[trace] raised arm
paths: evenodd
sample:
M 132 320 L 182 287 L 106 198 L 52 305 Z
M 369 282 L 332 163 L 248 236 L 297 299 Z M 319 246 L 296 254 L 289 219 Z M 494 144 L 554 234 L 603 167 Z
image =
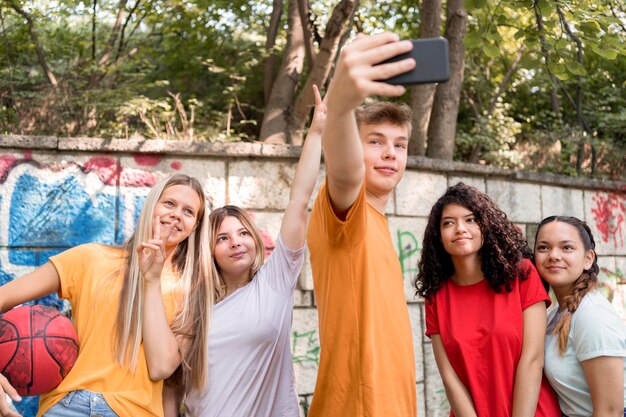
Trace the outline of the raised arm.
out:
M 542 378 L 544 353 L 544 347 L 547 317 L 546 316 L 546 307 L 544 302 L 540 301 L 524 309 L 523 314 L 523 325 L 522 348 L 520 359 L 517 368 L 514 385 L 513 408 L 512 417 L 518 417 L 526 416 L 529 417 L 535 416 Z
M 142 329 L 143 342 L 150 378 L 154 380 L 161 380 L 170 376 L 180 364 L 182 359 L 177 340 L 168 323 L 162 296 L 161 275 L 166 257 L 164 243 L 168 238 L 161 239 L 160 234 L 161 227 L 159 216 L 155 216 L 153 228 L 154 234 L 153 238 L 146 242 L 141 242 L 137 248 L 138 261 L 144 282 L 144 291 Z M 172 222 L 169 226 L 169 234 L 176 223 Z
M 326 126 L 322 139 L 322 145 L 326 164 L 328 189 L 334 210 L 339 216 L 343 216 L 356 200 L 364 178 L 365 171 L 362 145 L 355 118 L 355 109 L 370 95 L 387 96 L 401 96 L 405 91 L 404 87 L 392 85 L 377 81 L 408 71 L 416 65 L 412 58 L 390 64 L 376 65 L 387 59 L 410 50 L 412 46 L 410 41 L 398 41 L 398 36 L 391 33 L 382 33 L 371 36 L 359 36 L 350 44 L 343 48 L 327 95 L 328 111 Z
M 287 247 L 293 250 L 299 249 L 304 245 L 308 204 L 314 189 L 319 172 L 321 153 L 321 139 L 326 119 L 326 106 L 321 97 L 318 88 L 314 84 L 315 110 L 311 125 L 303 145 L 302 150 L 291 187 L 290 192 L 289 202 L 284 214 L 280 233 L 283 241 Z
M 43 266 L 30 273 L 16 279 L 0 287 L 0 312 L 4 312 L 18 305 L 58 291 L 60 287 L 60 279 L 57 271 L 51 262 L 46 262 Z M 7 417 L 20 417 L 18 413 L 11 411 L 5 397 L 5 392 L 14 401 L 21 401 L 21 398 L 5 377 L 0 374 L 0 416 Z
M 442 378 L 448 401 L 455 416 L 460 417 L 477 417 L 472 398 L 467 389 L 457 375 L 448 359 L 443 343 L 439 334 L 433 334 L 431 337 L 434 355 L 439 372 Z

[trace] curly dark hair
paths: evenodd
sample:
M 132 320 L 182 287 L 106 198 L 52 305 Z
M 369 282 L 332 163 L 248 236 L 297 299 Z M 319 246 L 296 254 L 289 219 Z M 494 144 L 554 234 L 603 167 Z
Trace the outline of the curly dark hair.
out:
M 444 207 L 450 204 L 462 205 L 473 213 L 483 236 L 483 244 L 480 250 L 481 269 L 485 277 L 495 292 L 501 292 L 503 287 L 508 292 L 512 291 L 511 282 L 517 278 L 526 279 L 528 275 L 528 268 L 522 266 L 520 262 L 523 258 L 531 258 L 532 254 L 526 240 L 501 209 L 486 195 L 475 188 L 461 183 L 448 188 L 444 195 L 432 207 L 424 235 L 420 260 L 418 264 L 418 273 L 414 282 L 417 294 L 424 298 L 428 298 L 436 293 L 441 287 L 455 272 L 451 257 L 446 251 L 441 240 L 440 224 Z

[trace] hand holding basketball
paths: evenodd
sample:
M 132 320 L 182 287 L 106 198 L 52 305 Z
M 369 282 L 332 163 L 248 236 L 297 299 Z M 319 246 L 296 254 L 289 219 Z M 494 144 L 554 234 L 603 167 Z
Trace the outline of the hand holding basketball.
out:
M 7 401 L 5 397 L 5 393 L 9 395 L 14 401 L 21 401 L 21 398 L 15 389 L 4 376 L 0 373 L 0 416 L 5 417 L 22 417 L 20 414 L 12 410 Z

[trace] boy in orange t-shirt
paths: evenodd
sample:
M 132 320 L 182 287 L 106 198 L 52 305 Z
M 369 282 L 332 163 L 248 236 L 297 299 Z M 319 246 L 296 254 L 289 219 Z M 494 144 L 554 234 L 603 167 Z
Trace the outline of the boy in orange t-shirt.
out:
M 406 166 L 411 117 L 409 106 L 389 103 L 378 103 L 356 110 L 368 95 L 398 96 L 404 93 L 404 87 L 375 82 L 410 70 L 416 63 L 410 59 L 390 64 L 379 64 L 386 59 L 411 49 L 411 42 L 399 42 L 396 34 L 385 33 L 372 36 L 360 36 L 343 50 L 327 95 L 327 122 L 322 139 L 327 175 L 326 181 L 319 193 L 312 211 L 307 237 L 310 254 L 320 326 L 321 357 L 316 385 L 309 417 L 416 417 L 415 367 L 410 322 L 404 295 L 401 267 L 393 247 L 385 215 L 385 209 L 390 196 L 403 175 Z

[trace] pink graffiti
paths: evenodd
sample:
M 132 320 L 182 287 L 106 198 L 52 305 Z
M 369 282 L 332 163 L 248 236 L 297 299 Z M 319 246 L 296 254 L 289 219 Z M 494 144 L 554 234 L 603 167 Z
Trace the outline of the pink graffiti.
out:
M 32 154 L 24 152 L 24 158 L 19 158 L 9 155 L 0 155 L 0 184 L 4 183 L 8 177 L 9 173 L 19 165 L 25 163 L 33 165 L 39 169 L 46 169 L 56 172 L 61 171 L 71 166 L 77 166 L 82 172 L 87 173 L 94 172 L 104 184 L 112 186 L 118 185 L 129 187 L 151 187 L 159 180 L 154 173 L 140 169 L 132 168 L 122 168 L 116 159 L 108 156 L 100 156 L 92 157 L 82 165 L 74 162 L 58 164 L 58 163 L 43 164 L 31 158 Z
M 83 166 L 87 172 L 95 172 L 103 183 L 107 185 L 116 185 L 118 176 L 120 169 L 119 165 L 115 159 L 107 157 L 93 157 L 84 164 Z
M 173 170 L 180 170 L 182 167 L 182 163 L 178 161 L 175 161 L 171 163 L 170 166 Z
M 152 187 L 158 180 L 154 173 L 138 169 L 126 168 L 121 171 L 120 176 L 120 185 L 130 187 Z
M 0 178 L 5 178 L 5 176 L 15 164 L 17 160 L 17 158 L 13 156 L 9 155 L 0 155 Z
M 133 156 L 133 157 L 136 163 L 141 166 L 154 166 L 161 162 L 162 158 L 160 155 L 148 154 L 137 154 Z
M 597 229 L 599 230 L 602 239 L 606 244 L 612 239 L 615 247 L 624 245 L 622 230 L 622 226 L 624 221 L 626 209 L 624 203 L 624 197 L 617 194 L 610 194 L 605 198 L 598 192 L 592 199 L 596 206 L 591 210 L 593 214 Z

